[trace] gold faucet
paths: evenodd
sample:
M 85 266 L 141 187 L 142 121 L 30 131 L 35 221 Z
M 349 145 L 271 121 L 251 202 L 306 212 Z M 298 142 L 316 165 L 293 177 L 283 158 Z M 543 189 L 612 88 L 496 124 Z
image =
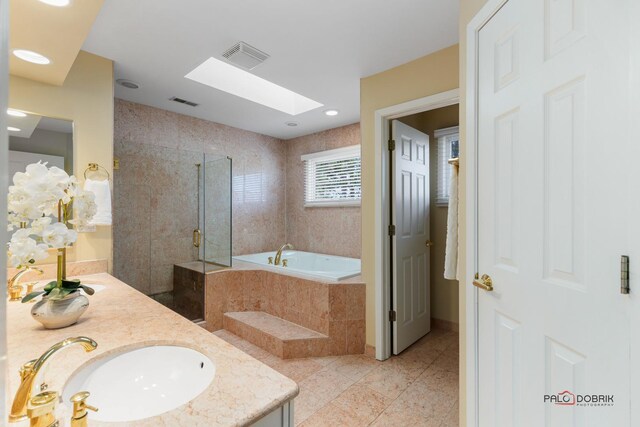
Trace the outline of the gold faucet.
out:
M 288 249 L 294 249 L 293 245 L 289 244 L 291 243 L 287 243 L 284 245 L 277 251 L 274 263 L 274 265 L 280 265 L 280 262 L 283 250 Z
M 74 344 L 80 344 L 87 353 L 96 349 L 98 344 L 90 338 L 81 336 L 66 339 L 55 344 L 51 347 L 36 360 L 30 361 L 24 364 L 20 370 L 21 383 L 14 398 L 9 419 L 10 422 L 16 422 L 21 421 L 27 418 L 27 405 L 31 398 L 33 391 L 34 382 L 41 368 L 43 367 L 50 357 L 60 350 Z
M 59 395 L 56 391 L 50 392 L 47 391 L 34 396 L 29 402 L 27 406 L 27 415 L 30 420 L 30 427 L 58 427 L 59 423 L 55 418 L 55 411 L 59 396 Z
M 35 271 L 41 275 L 44 273 L 40 268 L 30 266 L 16 273 L 12 278 L 7 281 L 7 287 L 9 291 L 10 297 L 10 301 L 18 301 L 21 299 L 22 289 L 18 284 L 23 275 L 31 271 Z
M 88 427 L 88 415 L 87 410 L 97 412 L 98 408 L 91 406 L 86 403 L 86 399 L 90 396 L 90 392 L 83 391 L 77 393 L 72 396 L 70 400 L 73 404 L 73 412 L 70 425 L 72 427 Z

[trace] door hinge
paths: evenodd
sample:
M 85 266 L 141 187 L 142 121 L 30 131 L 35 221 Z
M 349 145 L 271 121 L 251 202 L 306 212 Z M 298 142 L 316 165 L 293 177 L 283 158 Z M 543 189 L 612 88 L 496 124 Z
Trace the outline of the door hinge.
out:
M 120 160 L 116 158 L 116 159 L 113 160 L 113 169 L 115 170 L 119 170 L 120 166 Z
M 389 225 L 388 230 L 389 237 L 390 236 L 395 236 L 396 232 L 396 228 L 395 225 Z
M 389 151 L 394 151 L 396 147 L 396 143 L 395 140 L 391 139 L 388 142 L 388 147 Z
M 395 322 L 397 318 L 397 314 L 395 310 L 390 310 L 389 313 L 389 321 L 391 322 Z
M 629 281 L 629 257 L 625 255 L 621 255 L 621 286 L 620 290 L 621 294 L 629 294 L 630 290 Z

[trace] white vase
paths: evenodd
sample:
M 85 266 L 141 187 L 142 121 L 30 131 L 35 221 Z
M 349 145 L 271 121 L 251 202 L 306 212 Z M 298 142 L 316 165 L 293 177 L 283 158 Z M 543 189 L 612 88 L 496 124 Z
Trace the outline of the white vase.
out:
M 32 317 L 43 325 L 47 329 L 54 329 L 63 328 L 75 324 L 80 317 L 86 310 L 89 304 L 88 298 L 79 291 L 76 291 L 59 300 L 50 300 L 46 295 L 32 307 L 31 312 Z

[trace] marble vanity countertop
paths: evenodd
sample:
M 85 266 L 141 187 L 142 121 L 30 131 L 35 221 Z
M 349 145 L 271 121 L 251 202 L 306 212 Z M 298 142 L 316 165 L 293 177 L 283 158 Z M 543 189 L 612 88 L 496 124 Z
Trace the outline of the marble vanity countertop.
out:
M 101 285 L 90 299 L 90 306 L 76 325 L 57 330 L 46 330 L 30 316 L 31 303 L 7 302 L 8 321 L 9 397 L 10 404 L 19 385 L 18 370 L 24 362 L 38 357 L 52 345 L 68 337 L 87 336 L 98 342 L 98 349 L 87 354 L 77 345 L 64 349 L 50 359 L 48 368 L 40 375 L 49 385 L 49 389 L 61 392 L 66 382 L 73 373 L 93 359 L 122 350 L 152 345 L 179 345 L 195 349 L 210 357 L 216 368 L 216 374 L 210 386 L 199 396 L 187 404 L 159 416 L 126 423 L 109 423 L 90 421 L 91 427 L 110 426 L 165 426 L 169 427 L 190 426 L 247 426 L 296 397 L 299 391 L 296 383 L 267 366 L 106 273 L 81 276 L 82 283 Z M 69 421 L 69 404 L 65 403 L 57 411 L 58 419 L 66 426 Z M 28 423 L 21 424 L 10 424 L 17 427 Z

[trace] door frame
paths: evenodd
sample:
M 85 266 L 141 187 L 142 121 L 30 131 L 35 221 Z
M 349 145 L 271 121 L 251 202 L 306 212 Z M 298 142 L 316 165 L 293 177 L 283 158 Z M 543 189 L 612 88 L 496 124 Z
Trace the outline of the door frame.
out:
M 472 285 L 474 275 L 478 268 L 478 126 L 479 122 L 478 111 L 479 32 L 509 0 L 488 0 L 468 24 L 466 30 L 466 57 L 465 78 L 466 88 L 465 92 L 466 108 L 465 115 L 466 119 L 464 153 L 464 166 L 466 174 L 466 276 L 462 279 L 464 284 L 466 321 L 465 325 L 466 355 L 466 376 L 465 380 L 466 394 L 466 404 L 465 409 L 467 426 L 479 426 L 479 392 L 480 388 L 479 379 L 478 334 L 478 288 Z
M 388 233 L 390 203 L 391 203 L 388 184 L 390 157 L 388 147 L 388 142 L 390 138 L 390 121 L 402 117 L 452 105 L 459 104 L 459 88 L 451 90 L 376 110 L 374 114 L 375 138 L 374 137 L 375 153 L 374 165 L 375 173 L 375 214 L 374 223 L 376 231 L 374 245 L 375 260 L 382 260 L 376 263 L 374 273 L 375 301 L 375 322 L 376 328 L 375 345 L 376 359 L 385 360 L 391 357 L 392 346 L 391 339 L 391 330 L 388 313 L 391 309 L 390 302 L 390 241 Z

